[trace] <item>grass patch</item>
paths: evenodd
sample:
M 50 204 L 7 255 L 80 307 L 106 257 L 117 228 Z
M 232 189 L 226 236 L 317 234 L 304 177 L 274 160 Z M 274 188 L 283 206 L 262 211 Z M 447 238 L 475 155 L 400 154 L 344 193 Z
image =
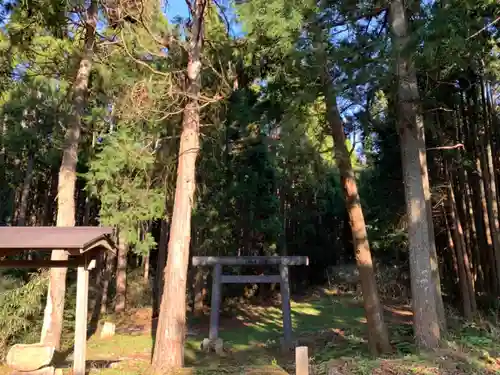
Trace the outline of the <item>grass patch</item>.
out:
M 322 375 L 327 373 L 348 375 L 381 374 L 404 375 L 431 375 L 500 374 L 500 342 L 494 332 L 479 325 L 460 326 L 452 331 L 441 349 L 435 353 L 417 354 L 413 341 L 412 325 L 387 311 L 387 317 L 394 353 L 384 358 L 372 358 L 367 351 L 366 322 L 362 306 L 350 297 L 334 296 L 325 294 L 319 297 L 292 303 L 292 320 L 295 336 L 299 344 L 308 346 L 315 375 Z M 186 374 L 275 374 L 283 369 L 294 374 L 294 353 L 283 354 L 280 350 L 280 339 L 282 335 L 282 322 L 281 309 L 277 306 L 264 307 L 234 304 L 229 306 L 221 316 L 220 335 L 228 349 L 224 355 L 207 354 L 200 350 L 200 343 L 208 333 L 208 317 L 189 319 L 189 326 L 196 335 L 188 337 L 185 350 Z M 151 356 L 152 340 L 150 333 L 132 335 L 118 334 L 112 338 L 103 340 L 93 338 L 89 341 L 87 357 L 92 374 L 102 374 L 147 375 Z

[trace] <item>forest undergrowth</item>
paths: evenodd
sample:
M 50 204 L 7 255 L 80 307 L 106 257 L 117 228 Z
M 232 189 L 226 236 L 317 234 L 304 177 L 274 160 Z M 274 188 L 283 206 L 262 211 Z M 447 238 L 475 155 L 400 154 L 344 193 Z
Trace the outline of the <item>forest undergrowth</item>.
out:
M 312 290 L 293 299 L 292 306 L 292 319 L 297 345 L 308 345 L 311 362 L 311 375 L 413 374 L 430 375 L 500 374 L 500 331 L 497 324 L 490 317 L 482 316 L 466 324 L 452 310 L 448 312 L 449 331 L 443 341 L 441 349 L 431 352 L 417 352 L 414 342 L 411 307 L 405 300 L 386 297 L 384 301 L 384 313 L 391 336 L 392 354 L 375 358 L 367 352 L 366 321 L 361 298 L 355 291 L 350 292 L 336 285 Z M 227 298 L 221 313 L 220 334 L 224 341 L 225 351 L 223 355 L 201 352 L 199 343 L 207 335 L 209 318 L 208 313 L 200 317 L 188 316 L 187 342 L 185 349 L 185 368 L 182 374 L 295 374 L 293 352 L 283 354 L 279 347 L 282 325 L 279 298 L 267 301 Z M 131 282 L 129 292 L 131 308 L 126 313 L 103 316 L 101 321 L 113 321 L 118 329 L 114 338 L 99 339 L 99 330 L 89 339 L 87 359 L 91 374 L 119 375 L 136 375 L 149 373 L 149 366 L 153 344 L 151 332 L 154 325 L 151 307 L 144 304 L 141 297 L 146 288 L 138 282 Z M 67 328 L 64 342 L 67 349 L 65 358 L 59 358 L 57 365 L 70 373 L 72 332 Z

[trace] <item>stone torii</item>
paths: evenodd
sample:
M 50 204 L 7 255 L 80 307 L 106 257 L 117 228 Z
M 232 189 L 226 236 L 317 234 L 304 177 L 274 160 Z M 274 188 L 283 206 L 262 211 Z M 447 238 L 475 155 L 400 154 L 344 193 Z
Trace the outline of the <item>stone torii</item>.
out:
M 202 348 L 207 349 L 211 347 L 216 349 L 217 353 L 221 351 L 223 345 L 222 340 L 218 337 L 220 308 L 221 300 L 221 284 L 248 283 L 279 283 L 282 303 L 283 325 L 283 349 L 288 349 L 292 347 L 292 336 L 293 334 L 291 316 L 290 291 L 289 282 L 289 266 L 309 265 L 309 259 L 305 256 L 249 256 L 235 257 L 223 256 L 219 257 L 205 256 L 196 256 L 192 258 L 192 266 L 209 266 L 213 267 L 211 305 L 209 337 L 202 342 Z M 279 274 L 263 275 L 222 275 L 222 266 L 275 266 L 279 265 Z

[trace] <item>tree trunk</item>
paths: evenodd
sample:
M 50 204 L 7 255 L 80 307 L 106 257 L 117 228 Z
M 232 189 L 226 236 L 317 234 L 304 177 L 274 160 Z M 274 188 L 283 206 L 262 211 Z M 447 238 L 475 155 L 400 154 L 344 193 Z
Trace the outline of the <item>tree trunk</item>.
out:
M 483 134 L 484 130 L 480 125 L 481 119 L 479 113 L 479 101 L 477 97 L 477 91 L 472 85 L 467 91 L 467 103 L 471 111 L 471 117 L 469 135 L 473 145 L 475 158 L 476 168 L 474 175 L 477 181 L 476 192 L 479 193 L 483 220 L 486 238 L 488 246 L 485 249 L 487 253 L 489 267 L 488 272 L 490 275 L 490 286 L 494 294 L 498 292 L 500 283 L 499 274 L 497 273 L 495 256 L 499 251 L 499 242 L 492 231 L 491 219 L 491 207 L 488 203 L 489 180 L 488 175 L 488 170 L 484 153 Z
M 149 285 L 150 273 L 150 250 L 148 250 L 148 253 L 142 256 L 143 276 L 143 281 L 144 285 L 148 286 Z M 148 235 L 151 231 L 152 226 L 152 222 L 148 220 L 147 224 L 142 226 L 140 235 L 143 241 L 147 238 Z
M 91 69 L 97 19 L 97 1 L 92 0 L 87 12 L 85 39 L 85 43 L 77 74 L 72 89 L 73 106 L 71 119 L 65 135 L 65 141 L 58 182 L 58 202 L 56 226 L 75 226 L 75 202 L 74 197 L 75 193 L 76 173 L 81 127 L 81 118 L 85 112 L 86 97 Z M 60 345 L 62 329 L 67 268 L 53 268 L 50 270 L 48 296 L 44 316 L 41 338 L 41 343 L 60 349 Z M 66 252 L 62 250 L 53 250 L 51 260 L 68 260 Z
M 483 261 L 480 250 L 478 238 L 480 233 L 476 226 L 476 220 L 475 222 L 476 214 L 474 211 L 472 199 L 472 193 L 471 189 L 470 184 L 466 182 L 465 187 L 465 191 L 466 207 L 468 215 L 467 220 L 469 221 L 469 225 L 471 233 L 471 238 L 472 254 L 474 265 L 474 273 L 476 277 L 477 290 L 482 292 L 486 291 L 485 285 L 487 279 L 484 270 L 483 265 Z M 468 180 L 468 175 L 465 171 L 465 176 L 467 182 Z
M 491 141 L 492 136 L 490 120 L 487 108 L 486 95 L 481 81 L 480 88 L 483 111 L 483 133 L 481 136 L 484 153 L 484 178 L 487 179 L 487 184 L 489 188 L 487 190 L 488 210 L 490 221 L 492 239 L 496 264 L 497 278 L 497 289 L 500 290 L 500 277 L 497 276 L 500 272 L 500 230 L 499 213 L 497 197 L 497 190 L 495 172 L 496 172 L 493 157 Z
M 125 237 L 120 231 L 119 237 L 118 252 L 117 260 L 116 279 L 115 313 L 119 313 L 125 311 L 126 305 L 127 279 L 127 257 L 129 245 L 128 244 Z
M 3 226 L 7 223 L 8 211 L 7 202 L 8 204 L 9 186 L 5 183 L 7 180 L 7 171 L 6 144 L 6 138 L 7 128 L 5 115 L 0 118 L 0 181 L 5 182 L 0 185 L 0 225 Z
M 83 219 L 82 221 L 84 226 L 88 226 L 90 223 L 92 206 L 92 202 L 91 197 L 87 194 L 85 199 L 85 203 Z
M 483 230 L 486 246 L 483 247 L 483 251 L 485 251 L 489 266 L 484 270 L 489 276 L 489 285 L 492 291 L 496 291 L 498 283 L 495 268 L 493 243 L 491 234 L 488 211 L 486 194 L 483 176 L 483 170 L 479 159 L 480 155 L 475 154 L 476 162 L 476 167 L 471 176 L 474 191 L 473 196 L 475 199 L 475 204 L 477 215 L 476 223 L 478 227 L 480 226 Z
M 50 173 L 50 180 L 48 183 L 47 195 L 45 198 L 44 206 L 41 219 L 42 225 L 48 226 L 53 225 L 54 213 L 54 203 L 56 199 L 57 194 L 58 176 L 58 172 L 54 167 Z
M 450 184 L 448 201 L 449 213 L 451 221 L 457 261 L 459 279 L 462 298 L 463 311 L 465 318 L 469 320 L 472 319 L 475 308 L 475 295 L 472 284 L 472 279 L 469 267 L 469 262 L 466 250 L 465 249 L 465 242 L 463 229 L 460 220 L 454 194 L 452 181 L 449 171 L 447 175 Z
M 436 308 L 439 320 L 438 321 L 441 331 L 445 332 L 447 328 L 446 317 L 442 295 L 440 274 L 439 267 L 439 261 L 436 248 L 432 206 L 432 199 L 430 187 L 427 163 L 425 152 L 421 161 L 422 169 L 422 180 L 426 204 L 426 216 L 429 229 L 428 229 L 430 248 L 430 256 L 432 273 L 431 277 L 435 292 Z M 423 131 L 424 137 L 423 142 L 425 147 L 425 135 Z
M 143 281 L 145 285 L 148 285 L 149 283 L 150 259 L 149 251 L 148 254 L 144 255 L 143 258 L 143 271 L 144 269 L 143 276 Z
M 175 195 L 168 249 L 168 257 L 165 271 L 164 290 L 161 302 L 157 333 L 152 364 L 153 368 L 156 372 L 163 372 L 167 369 L 178 368 L 182 367 L 184 362 L 184 350 L 186 307 L 186 290 L 191 228 L 191 215 L 196 183 L 195 179 L 196 161 L 199 150 L 199 137 L 200 113 L 199 100 L 201 79 L 201 55 L 203 40 L 203 24 L 205 8 L 208 0 L 192 0 L 190 9 L 192 26 L 190 32 L 190 40 L 187 49 L 189 57 L 187 68 L 187 91 L 189 97 L 183 112 L 183 127 L 180 144 Z
M 168 223 L 166 219 L 161 221 L 160 238 L 158 248 L 157 260 L 155 281 L 154 290 L 155 296 L 153 300 L 153 317 L 157 317 L 159 313 L 160 302 L 163 294 L 164 278 L 165 265 L 167 256 L 167 249 L 168 227 Z
M 107 310 L 109 291 L 109 284 L 112 276 L 116 267 L 116 256 L 109 252 L 106 255 L 106 263 L 104 273 L 102 279 L 102 293 L 100 310 L 101 314 L 106 314 Z
M 385 353 L 391 350 L 387 328 L 384 322 L 383 311 L 379 300 L 372 259 L 365 222 L 355 177 L 350 158 L 350 154 L 347 149 L 343 123 L 338 110 L 336 98 L 327 70 L 323 77 L 323 83 L 325 98 L 327 105 L 327 118 L 333 139 L 335 151 L 335 159 L 340 172 L 345 201 L 351 228 L 356 261 L 359 272 L 365 311 L 368 327 L 368 338 L 370 350 L 374 355 Z
M 395 50 L 397 54 L 396 63 L 396 75 L 398 79 L 398 126 L 401 147 L 403 175 L 408 221 L 408 234 L 410 246 L 410 261 L 412 293 L 416 342 L 419 347 L 431 349 L 438 347 L 440 339 L 440 330 L 439 317 L 436 305 L 437 296 L 435 286 L 432 279 L 433 271 L 431 263 L 432 254 L 432 245 L 430 241 L 430 226 L 428 222 L 428 216 L 424 178 L 427 178 L 425 146 L 423 123 L 422 117 L 419 113 L 419 96 L 415 69 L 411 60 L 403 55 L 409 42 L 406 10 L 402 0 L 393 0 L 390 6 L 389 17 Z
M 194 271 L 194 296 L 193 311 L 195 316 L 199 317 L 204 314 L 204 303 L 207 292 L 206 285 L 206 279 L 207 273 L 203 267 L 198 266 Z
M 490 292 L 494 291 L 497 284 L 494 270 L 491 266 L 492 262 L 489 259 L 493 251 L 487 216 L 485 218 L 483 203 L 486 205 L 484 197 L 484 187 L 480 178 L 482 174 L 480 163 L 476 162 L 476 169 L 472 166 L 467 166 L 468 196 L 470 203 L 476 236 L 476 240 L 478 251 L 478 259 L 481 265 L 480 269 L 483 276 L 483 292 Z M 460 112 L 463 123 L 464 131 L 463 138 L 465 142 L 466 149 L 470 152 L 473 159 L 476 159 L 476 120 L 469 115 L 466 106 L 470 108 L 468 96 L 460 93 Z
M 484 276 L 482 270 L 477 239 L 477 235 L 474 220 L 473 220 L 475 216 L 472 207 L 471 198 L 469 192 L 468 174 L 464 166 L 464 162 L 460 151 L 458 149 L 457 154 L 457 158 L 458 172 L 457 170 L 458 182 L 457 197 L 461 204 L 461 211 L 459 216 L 464 225 L 467 242 L 468 256 L 472 264 L 471 268 L 472 276 L 472 281 L 475 288 L 477 281 L 478 290 L 481 290 L 484 283 Z M 455 114 L 454 119 L 454 125 L 456 129 L 456 140 L 457 144 L 460 140 L 465 139 L 465 133 L 459 118 Z M 456 109 L 456 114 L 458 114 L 460 110 Z
M 33 179 L 34 165 L 34 155 L 30 154 L 28 157 L 27 168 L 25 177 L 22 188 L 20 200 L 19 215 L 17 219 L 17 226 L 26 226 L 26 220 L 28 209 L 28 201 L 31 185 Z
M 89 292 L 93 292 L 89 297 L 93 299 L 90 304 L 92 312 L 90 322 L 90 328 L 91 332 L 95 332 L 99 321 L 100 317 L 103 295 L 103 277 L 106 271 L 106 255 L 107 254 L 103 253 L 98 256 L 96 267 L 90 274 L 90 283 Z
M 455 278 L 455 283 L 457 279 L 460 283 L 459 272 L 458 264 L 455 246 L 450 226 L 447 216 L 448 215 L 447 210 L 444 205 L 442 205 L 442 209 L 446 228 L 447 233 L 448 247 L 449 252 L 450 251 L 451 255 L 452 267 L 455 272 L 456 277 Z M 462 284 L 461 287 L 463 287 Z

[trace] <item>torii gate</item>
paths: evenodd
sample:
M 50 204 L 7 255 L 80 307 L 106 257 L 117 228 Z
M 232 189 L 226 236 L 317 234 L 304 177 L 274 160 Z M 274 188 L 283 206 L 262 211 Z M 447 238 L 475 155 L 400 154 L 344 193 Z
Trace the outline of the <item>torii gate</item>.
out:
M 292 347 L 292 329 L 289 278 L 289 266 L 309 265 L 309 258 L 306 256 L 249 256 L 235 257 L 223 256 L 219 257 L 205 256 L 194 256 L 192 259 L 192 266 L 210 266 L 214 267 L 213 274 L 209 336 L 208 340 L 210 345 L 214 345 L 218 338 L 219 319 L 221 299 L 221 285 L 225 283 L 280 283 L 280 290 L 282 302 L 284 345 L 285 349 Z M 223 265 L 230 266 L 242 265 L 251 266 L 256 266 L 261 265 L 268 266 L 279 265 L 280 273 L 275 275 L 222 275 L 222 267 Z

